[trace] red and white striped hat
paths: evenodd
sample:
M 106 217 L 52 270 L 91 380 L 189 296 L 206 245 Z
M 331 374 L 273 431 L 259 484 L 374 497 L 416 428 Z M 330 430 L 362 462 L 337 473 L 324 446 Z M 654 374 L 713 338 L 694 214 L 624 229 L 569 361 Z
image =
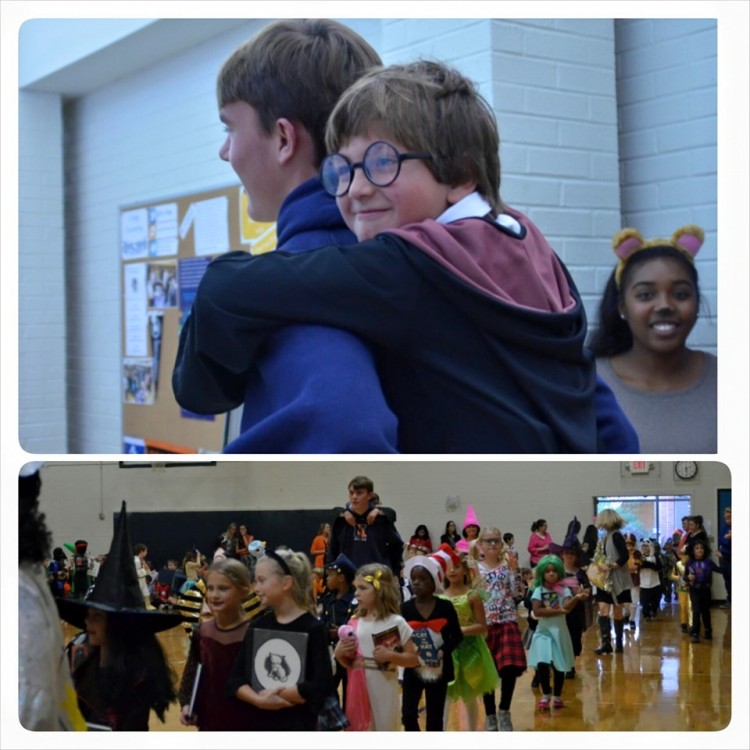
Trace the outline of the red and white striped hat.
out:
M 443 543 L 434 553 L 427 555 L 417 555 L 407 560 L 404 566 L 404 572 L 405 578 L 410 579 L 412 568 L 419 567 L 424 567 L 431 575 L 435 584 L 436 593 L 444 591 L 444 582 L 447 571 L 456 565 L 460 565 L 461 561 L 459 557 L 448 544 Z

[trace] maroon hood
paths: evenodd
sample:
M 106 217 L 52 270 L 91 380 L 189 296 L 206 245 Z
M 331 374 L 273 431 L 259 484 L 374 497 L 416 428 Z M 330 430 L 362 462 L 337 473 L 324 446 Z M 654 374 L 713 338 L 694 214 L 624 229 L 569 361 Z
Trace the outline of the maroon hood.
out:
M 475 217 L 465 218 L 446 224 L 428 220 L 387 231 L 414 245 L 431 257 L 464 282 L 505 303 L 544 312 L 564 312 L 573 308 L 575 303 L 562 265 L 537 227 L 520 213 L 507 208 L 506 212 L 525 229 L 522 237 L 515 236 L 488 217 Z

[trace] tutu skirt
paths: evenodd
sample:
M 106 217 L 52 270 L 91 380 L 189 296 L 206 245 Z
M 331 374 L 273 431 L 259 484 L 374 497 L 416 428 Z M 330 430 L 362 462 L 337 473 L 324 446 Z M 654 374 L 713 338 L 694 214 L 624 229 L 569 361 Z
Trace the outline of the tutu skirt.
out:
M 469 702 L 484 694 L 494 691 L 498 685 L 499 679 L 493 658 L 483 636 L 465 636 L 459 645 L 452 653 L 455 678 L 448 686 L 447 695 L 452 701 L 458 701 Z

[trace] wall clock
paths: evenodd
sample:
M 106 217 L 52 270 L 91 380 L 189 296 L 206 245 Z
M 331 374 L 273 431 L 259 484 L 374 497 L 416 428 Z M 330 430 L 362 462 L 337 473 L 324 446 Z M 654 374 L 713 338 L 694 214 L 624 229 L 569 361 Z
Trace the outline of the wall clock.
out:
M 677 478 L 683 480 L 689 480 L 694 478 L 698 472 L 698 464 L 694 461 L 678 461 L 674 463 L 674 473 Z

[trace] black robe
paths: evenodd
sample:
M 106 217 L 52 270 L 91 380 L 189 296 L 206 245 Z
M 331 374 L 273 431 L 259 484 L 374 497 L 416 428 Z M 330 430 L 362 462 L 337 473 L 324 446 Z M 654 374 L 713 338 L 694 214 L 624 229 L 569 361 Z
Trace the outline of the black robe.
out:
M 596 453 L 598 448 L 594 402 L 596 382 L 593 358 L 585 348 L 586 320 L 583 304 L 568 271 L 536 233 L 519 239 L 491 221 L 473 218 L 447 225 L 430 222 L 427 233 L 419 226 L 419 242 L 435 243 L 435 255 L 406 240 L 409 229 L 381 235 L 369 242 L 345 247 L 327 247 L 303 255 L 227 253 L 210 264 L 201 282 L 191 315 L 182 329 L 173 379 L 175 393 L 180 404 L 199 413 L 221 413 L 243 402 L 245 375 L 268 334 L 291 322 L 314 323 L 348 329 L 374 348 L 384 393 L 399 422 L 398 445 L 402 453 Z M 569 301 L 560 312 L 538 309 L 508 301 L 450 269 L 450 253 L 472 256 L 472 244 L 480 247 L 478 264 L 491 252 L 502 253 L 507 243 L 527 243 L 510 246 L 520 259 L 513 283 L 522 289 L 524 277 L 543 289 L 549 278 L 540 284 L 532 261 L 524 265 L 523 257 L 543 257 L 560 289 L 560 299 Z M 503 278 L 491 280 L 503 287 Z

